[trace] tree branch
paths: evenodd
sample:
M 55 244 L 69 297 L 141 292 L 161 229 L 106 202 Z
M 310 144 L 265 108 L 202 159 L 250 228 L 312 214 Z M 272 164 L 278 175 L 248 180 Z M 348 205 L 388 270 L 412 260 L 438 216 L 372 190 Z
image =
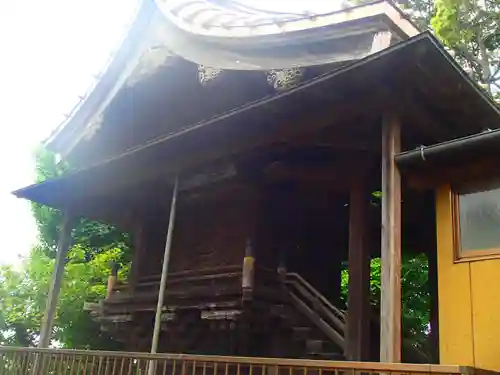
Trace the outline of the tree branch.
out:
M 500 78 L 496 76 L 500 73 L 500 64 L 490 76 L 488 80 L 491 84 L 492 83 Z
M 481 61 L 478 57 L 474 55 L 462 46 L 458 45 L 457 45 L 453 47 L 456 51 L 459 54 L 466 59 L 481 66 Z

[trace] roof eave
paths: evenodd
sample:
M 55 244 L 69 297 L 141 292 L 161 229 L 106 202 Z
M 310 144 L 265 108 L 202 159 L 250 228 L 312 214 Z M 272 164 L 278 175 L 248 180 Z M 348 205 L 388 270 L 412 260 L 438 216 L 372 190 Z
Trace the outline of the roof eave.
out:
M 120 48 L 113 58 L 95 86 L 81 103 L 75 107 L 72 114 L 49 137 L 44 143 L 47 148 L 59 154 L 64 159 L 68 158 L 87 132 L 85 128 L 98 127 L 101 120 L 100 115 L 126 82 L 141 56 L 141 52 L 144 48 L 143 40 L 154 15 L 165 17 L 158 11 L 154 0 L 143 0 L 138 14 Z M 339 18 L 345 24 L 360 18 L 372 16 L 377 14 L 383 18 L 385 22 L 392 25 L 403 34 L 412 36 L 418 33 L 418 29 L 405 15 L 401 10 L 390 1 L 386 0 L 381 0 L 371 3 L 354 7 L 341 11 L 336 15 L 332 15 L 333 19 Z M 251 39 L 259 45 L 262 41 L 260 37 L 255 35 L 244 42 L 252 44 Z M 240 38 L 219 38 L 218 43 L 222 40 L 226 42 Z M 348 16 L 342 16 L 345 12 Z
M 87 93 L 85 98 L 77 104 L 70 115 L 49 136 L 43 143 L 46 148 L 58 154 L 65 158 L 80 140 L 79 136 L 88 125 L 93 121 L 96 114 L 109 103 L 112 98 L 119 90 L 126 80 L 136 62 L 140 56 L 137 52 L 141 50 L 143 36 L 152 17 L 156 11 L 156 7 L 153 0 L 141 0 L 141 4 L 136 16 L 120 47 L 110 61 L 108 65 L 97 81 L 94 87 Z
M 207 1 L 205 7 L 192 8 L 188 2 L 179 1 L 168 2 L 156 0 L 158 7 L 168 23 L 183 31 L 196 37 L 201 37 L 210 42 L 238 46 L 242 44 L 249 45 L 262 42 L 262 38 L 275 36 L 279 37 L 287 34 L 319 29 L 381 15 L 386 15 L 396 27 L 409 37 L 417 35 L 420 31 L 414 22 L 391 0 L 379 0 L 335 10 L 322 14 L 298 16 L 288 20 L 276 20 L 271 18 L 262 22 L 256 21 L 252 22 L 252 15 L 248 15 L 248 21 L 231 24 L 230 20 L 225 25 L 210 24 L 210 16 L 214 13 L 219 16 L 236 17 L 229 12 L 225 14 L 218 6 Z M 178 16 L 185 13 L 184 17 Z
M 203 155 L 198 155 L 198 159 L 208 156 L 205 160 L 212 160 L 224 156 L 214 152 L 225 153 L 220 145 L 229 143 L 229 138 L 235 148 L 237 140 L 232 132 L 226 131 L 233 128 L 231 124 L 242 124 L 236 116 L 243 116 L 246 120 L 246 127 L 257 134 L 252 142 L 256 142 L 260 139 L 267 139 L 266 132 L 270 132 L 270 124 L 262 121 L 251 121 L 252 118 L 263 118 L 261 111 L 283 115 L 285 111 L 276 110 L 276 106 L 285 107 L 287 97 L 300 95 L 301 91 L 315 88 L 316 92 L 333 92 L 327 89 L 332 80 L 339 79 L 345 74 L 354 74 L 357 69 L 365 67 L 369 64 L 388 57 L 397 51 L 419 42 L 433 38 L 428 34 L 421 34 L 411 40 L 389 48 L 358 62 L 349 65 L 305 83 L 286 92 L 254 102 L 211 119 L 186 128 L 176 134 L 170 134 L 99 164 L 53 181 L 47 181 L 41 184 L 29 186 L 18 190 L 13 194 L 21 198 L 25 198 L 62 209 L 68 203 L 63 200 L 68 199 L 77 200 L 86 206 L 92 190 L 95 196 L 114 189 L 125 180 L 125 176 L 130 177 L 131 163 L 148 163 L 153 166 L 156 153 L 161 151 L 163 159 L 171 161 L 171 165 L 162 165 L 161 173 L 165 174 L 194 166 L 183 159 L 192 157 L 186 155 L 185 150 L 193 142 L 198 145 L 198 139 L 206 139 L 205 135 L 216 127 L 217 133 L 221 136 L 217 143 L 210 142 Z M 500 124 L 500 112 L 497 107 L 492 113 L 488 106 L 483 106 L 477 110 L 490 112 L 489 116 L 496 124 Z M 288 127 L 290 123 L 279 118 L 272 120 L 277 132 L 284 123 Z M 242 144 L 249 141 L 245 135 L 238 140 Z M 157 171 L 143 171 L 143 177 L 148 178 L 148 173 L 156 173 Z M 179 145 L 182 140 L 185 146 L 174 148 L 175 144 Z M 463 84 L 474 84 L 469 79 Z M 466 138 L 479 137 L 477 134 Z M 481 94 L 481 99 L 485 99 L 485 94 Z M 407 152 L 415 154 L 414 150 Z

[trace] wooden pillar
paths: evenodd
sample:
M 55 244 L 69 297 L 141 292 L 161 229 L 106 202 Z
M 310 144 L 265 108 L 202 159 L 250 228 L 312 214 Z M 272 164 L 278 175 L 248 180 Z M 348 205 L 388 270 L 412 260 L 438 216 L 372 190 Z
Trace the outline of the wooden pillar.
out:
M 255 264 L 254 251 L 253 247 L 253 243 L 251 239 L 247 239 L 245 250 L 245 255 L 243 260 L 242 275 L 242 295 L 243 301 L 248 301 L 252 299 L 252 295 L 254 290 Z
M 283 283 L 286 279 L 287 270 L 286 257 L 286 253 L 284 248 L 283 247 L 278 249 L 279 254 L 278 255 L 278 263 L 277 272 L 280 279 Z
M 396 115 L 388 115 L 383 117 L 382 132 L 382 210 L 381 257 L 381 302 L 380 331 L 380 362 L 401 362 L 401 357 L 401 239 L 401 177 L 394 158 L 395 154 L 400 153 L 400 124 Z
M 108 277 L 107 289 L 106 294 L 106 300 L 110 298 L 112 296 L 113 292 L 114 289 L 118 281 L 118 277 L 119 265 L 117 262 L 113 262 L 110 266 L 110 274 Z
M 178 187 L 179 178 L 176 176 L 173 189 L 171 203 L 165 247 L 160 282 L 157 305 L 156 309 L 151 348 L 151 353 L 154 354 L 157 352 L 161 326 L 161 320 L 163 309 L 166 287 L 168 272 L 168 267 L 170 259 L 170 255 L 175 221 Z M 156 366 L 156 361 L 150 361 L 148 368 L 148 375 L 152 375 L 155 374 Z
M 342 306 L 341 291 L 341 280 L 342 264 L 342 260 L 341 253 L 338 253 L 329 268 L 327 278 L 328 291 L 325 295 L 333 305 L 338 306 Z M 331 246 L 330 249 L 331 252 Z
M 140 280 L 143 262 L 144 262 L 146 249 L 146 239 L 144 227 L 144 219 L 142 213 L 141 215 L 137 215 L 139 222 L 137 222 L 134 228 L 134 232 L 132 233 L 133 245 L 133 251 L 131 267 L 129 284 L 133 293 Z
M 64 216 L 60 234 L 55 262 L 51 283 L 49 289 L 45 312 L 42 321 L 40 335 L 39 348 L 46 348 L 49 346 L 50 342 L 56 308 L 59 294 L 61 287 L 65 264 L 68 251 L 71 245 L 71 233 L 73 224 L 73 220 L 66 213 Z
M 138 210 L 134 209 L 133 211 L 135 220 L 132 233 L 132 243 L 133 249 L 131 265 L 129 273 L 128 284 L 132 297 L 135 293 L 141 277 L 141 260 L 145 259 L 145 238 L 143 216 Z M 132 352 L 138 352 L 140 348 L 140 337 L 143 336 L 139 333 L 140 321 L 140 313 L 136 312 L 131 312 L 132 320 L 131 324 L 136 327 L 128 332 L 128 338 L 126 348 L 127 351 Z
M 370 322 L 371 318 L 370 295 L 370 253 L 367 239 L 369 192 L 366 191 L 364 182 L 361 178 L 352 185 L 350 193 L 349 213 L 349 252 L 348 267 L 349 273 L 348 296 L 348 307 L 346 341 L 346 359 L 354 361 L 365 361 L 370 359 Z

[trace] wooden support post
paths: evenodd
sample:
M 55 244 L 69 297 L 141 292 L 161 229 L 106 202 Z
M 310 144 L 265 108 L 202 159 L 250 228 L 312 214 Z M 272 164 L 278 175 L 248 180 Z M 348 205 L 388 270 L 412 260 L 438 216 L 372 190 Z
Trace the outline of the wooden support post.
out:
M 175 221 L 179 176 L 176 176 L 173 189 L 168 226 L 163 260 L 158 299 L 155 317 L 153 334 L 150 353 L 155 354 L 157 351 L 160 333 L 162 312 L 164 303 L 169 262 Z M 148 369 L 148 375 L 155 375 L 156 363 L 153 359 L 149 364 Z
M 45 311 L 41 326 L 40 339 L 38 346 L 40 348 L 46 348 L 49 346 L 50 342 L 56 308 L 59 294 L 61 287 L 64 270 L 68 251 L 71 245 L 71 234 L 73 223 L 73 221 L 67 213 L 64 216 L 60 234 L 54 268 L 48 294 Z
M 243 301 L 247 301 L 251 300 L 254 288 L 254 282 L 255 262 L 253 244 L 251 239 L 248 239 L 246 245 L 245 250 L 245 254 L 243 262 L 242 275 L 242 297 Z
M 382 216 L 381 251 L 381 302 L 380 331 L 380 362 L 401 362 L 401 357 L 401 244 L 401 181 L 400 174 L 395 162 L 394 155 L 400 152 L 400 124 L 398 118 L 394 115 L 388 115 L 383 118 L 382 131 Z
M 280 282 L 284 283 L 286 280 L 287 271 L 286 258 L 285 248 L 283 247 L 282 246 L 279 250 L 279 254 L 277 272 Z
M 335 258 L 328 270 L 327 284 L 329 289 L 325 295 L 333 305 L 338 306 L 342 305 L 341 292 L 341 284 L 342 262 L 342 258 L 340 252 Z M 331 252 L 331 246 L 330 249 Z
M 348 295 L 348 307 L 346 341 L 346 359 L 354 361 L 366 361 L 370 359 L 370 322 L 371 318 L 370 295 L 370 253 L 367 239 L 369 192 L 365 190 L 364 180 L 361 178 L 352 185 L 350 193 L 349 236 L 349 251 L 348 268 L 349 272 Z
M 113 262 L 110 266 L 110 274 L 108 277 L 107 289 L 106 294 L 106 300 L 110 298 L 112 296 L 113 292 L 114 289 L 118 281 L 118 277 L 119 265 L 117 262 Z
M 132 234 L 133 242 L 133 256 L 131 266 L 129 284 L 131 288 L 132 293 L 134 292 L 140 280 L 142 268 L 144 262 L 146 246 L 144 226 L 144 216 L 142 214 L 138 215 L 140 222 L 141 223 L 137 223 Z

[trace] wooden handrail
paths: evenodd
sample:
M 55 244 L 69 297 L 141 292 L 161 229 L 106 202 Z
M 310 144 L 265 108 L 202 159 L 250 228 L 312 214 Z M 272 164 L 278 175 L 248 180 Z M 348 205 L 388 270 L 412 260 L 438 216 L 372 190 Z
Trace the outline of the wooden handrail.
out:
M 321 307 L 323 311 L 322 312 L 333 324 L 333 326 L 343 334 L 345 333 L 345 323 L 340 319 L 326 307 L 322 305 Z M 307 290 L 300 284 L 295 282 L 291 282 L 302 297 L 302 299 L 308 299 L 314 306 L 319 299 L 314 295 L 310 294 L 308 290 Z M 297 298 L 299 298 L 293 293 L 289 293 Z M 317 310 L 315 314 L 318 314 Z
M 16 355 L 32 361 L 39 356 L 53 356 L 61 360 L 66 360 L 68 364 L 75 363 L 72 358 L 95 358 L 99 360 L 127 359 L 141 361 L 148 361 L 153 360 L 192 364 L 197 363 L 254 366 L 262 366 L 318 370 L 318 369 L 343 371 L 347 370 L 377 373 L 435 374 L 465 374 L 470 375 L 479 374 L 483 375 L 490 374 L 499 374 L 497 372 L 454 365 L 411 364 L 393 363 L 336 361 L 293 359 L 246 357 L 234 357 L 178 354 L 157 354 L 126 352 L 104 351 L 72 350 L 31 348 L 7 347 L 0 346 L 0 362 L 5 359 L 11 359 Z
M 346 321 L 348 313 L 337 308 L 333 305 L 318 291 L 309 283 L 297 273 L 287 273 L 287 277 L 293 278 L 297 280 L 286 280 L 286 284 L 294 284 L 294 288 L 307 288 L 307 291 L 313 295 L 335 314 L 328 314 L 328 310 L 323 312 L 344 335 L 345 333 L 346 325 Z M 403 337 L 403 344 L 407 349 L 412 351 L 414 356 L 418 357 L 421 360 L 429 360 L 427 355 L 417 348 L 411 345 L 411 341 Z M 372 315 L 373 321 L 380 325 L 380 316 L 376 314 Z M 332 340 L 338 344 L 338 338 L 332 338 L 330 332 L 324 330 L 324 333 L 328 335 Z M 338 316 L 343 320 L 339 320 Z M 320 326 L 319 328 L 323 330 Z
M 290 296 L 297 309 L 309 318 L 320 330 L 341 348 L 344 349 L 344 339 L 342 335 L 341 335 L 326 322 L 314 311 L 309 307 L 298 297 L 294 293 L 290 293 Z
M 287 273 L 286 276 L 287 278 L 286 283 L 291 283 L 294 281 L 289 279 L 296 279 L 300 284 L 302 286 L 307 289 L 307 291 L 317 298 L 321 302 L 330 310 L 335 314 L 342 319 L 345 319 L 345 312 L 344 312 L 336 307 L 327 299 L 316 289 L 300 275 L 296 273 Z

